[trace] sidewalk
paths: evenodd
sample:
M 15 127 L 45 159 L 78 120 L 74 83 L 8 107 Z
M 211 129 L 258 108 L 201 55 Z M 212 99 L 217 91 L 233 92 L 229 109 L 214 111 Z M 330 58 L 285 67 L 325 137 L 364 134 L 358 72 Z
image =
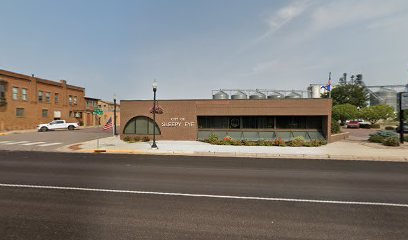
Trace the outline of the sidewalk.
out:
M 286 147 L 264 146 L 234 146 L 216 145 L 195 141 L 156 141 L 158 149 L 151 149 L 151 142 L 146 142 L 128 143 L 120 140 L 118 136 L 100 139 L 63 147 L 57 150 L 72 152 L 93 153 L 97 150 L 102 150 L 108 153 L 137 154 L 179 155 L 187 155 L 237 157 L 277 158 L 317 159 L 357 160 L 395 161 L 408 162 L 408 142 L 398 147 L 388 147 L 378 144 L 365 141 L 354 141 L 346 140 L 333 143 L 319 147 Z

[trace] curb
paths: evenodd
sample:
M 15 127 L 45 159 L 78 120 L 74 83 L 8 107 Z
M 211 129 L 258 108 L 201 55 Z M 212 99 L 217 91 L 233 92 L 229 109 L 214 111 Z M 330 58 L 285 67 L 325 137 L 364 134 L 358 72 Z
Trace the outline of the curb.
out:
M 91 153 L 119 154 L 127 154 L 150 155 L 163 155 L 186 156 L 192 156 L 215 157 L 234 157 L 245 158 L 251 157 L 255 158 L 272 159 L 293 159 L 316 160 L 323 160 L 358 161 L 373 161 L 396 162 L 408 162 L 408 157 L 396 156 L 385 157 L 377 156 L 376 157 L 370 156 L 337 155 L 325 154 L 289 154 L 255 153 L 222 152 L 192 152 L 170 151 L 161 151 L 153 150 L 149 151 L 143 150 L 129 150 L 123 149 L 119 150 L 107 149 L 83 149 L 75 151 L 71 151 L 64 149 L 63 152 Z

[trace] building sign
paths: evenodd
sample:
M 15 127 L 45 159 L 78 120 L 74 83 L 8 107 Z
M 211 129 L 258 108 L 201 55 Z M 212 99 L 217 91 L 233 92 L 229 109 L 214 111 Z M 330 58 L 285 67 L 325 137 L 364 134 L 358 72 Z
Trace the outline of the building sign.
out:
M 195 122 L 191 122 L 184 120 L 186 119 L 182 117 L 176 118 L 170 118 L 170 120 L 169 121 L 165 121 L 161 123 L 161 127 L 193 127 L 195 126 Z
M 408 110 L 408 92 L 406 93 L 401 93 L 401 109 L 404 110 Z

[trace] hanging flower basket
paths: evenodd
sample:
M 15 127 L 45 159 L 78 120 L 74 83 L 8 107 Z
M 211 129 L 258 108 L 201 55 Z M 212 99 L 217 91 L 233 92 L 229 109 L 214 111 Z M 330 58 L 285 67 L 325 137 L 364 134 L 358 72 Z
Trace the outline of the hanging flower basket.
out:
M 153 114 L 153 112 L 155 112 L 157 114 L 163 114 L 163 109 L 157 104 L 156 103 L 155 111 L 154 111 L 154 107 L 151 108 L 149 112 Z

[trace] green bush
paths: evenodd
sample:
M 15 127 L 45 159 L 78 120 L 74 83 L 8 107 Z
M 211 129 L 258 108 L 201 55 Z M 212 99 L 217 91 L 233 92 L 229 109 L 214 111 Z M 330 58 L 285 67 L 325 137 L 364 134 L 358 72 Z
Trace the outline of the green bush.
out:
M 398 137 L 388 137 L 384 139 L 383 145 L 388 146 L 400 146 L 400 141 Z
M 359 126 L 359 128 L 369 129 L 373 127 L 372 126 L 371 124 L 364 124 L 360 123 Z
M 340 127 L 341 129 L 339 122 L 333 119 L 332 118 L 331 125 L 331 133 L 334 134 L 339 133 L 340 131 Z
M 300 147 L 304 145 L 305 141 L 304 137 L 300 136 L 298 136 L 294 138 L 289 142 L 288 146 L 289 145 L 293 147 Z
M 145 135 L 142 139 L 143 142 L 147 142 L 150 141 L 150 137 L 146 136 Z
M 385 129 L 386 130 L 394 131 L 395 129 L 395 127 L 391 126 L 386 126 Z
M 379 143 L 383 143 L 385 139 L 385 137 L 378 135 L 373 135 L 369 137 L 368 141 L 370 142 Z
M 122 139 L 126 142 L 130 142 L 131 141 L 131 137 L 130 136 L 126 136 Z
M 142 139 L 138 136 L 136 136 L 132 139 L 136 142 L 138 142 Z
M 392 131 L 387 131 L 382 130 L 378 131 L 374 133 L 370 134 L 370 138 L 372 136 L 380 136 L 384 138 L 391 137 L 398 137 L 398 134 L 397 133 Z
M 212 133 L 209 135 L 208 142 L 211 144 L 216 144 L 218 141 L 218 136 Z
M 404 139 L 405 142 L 408 142 L 408 136 L 405 136 Z
M 306 147 L 312 147 L 312 145 L 311 141 L 307 141 L 309 142 L 304 142 L 303 146 Z

